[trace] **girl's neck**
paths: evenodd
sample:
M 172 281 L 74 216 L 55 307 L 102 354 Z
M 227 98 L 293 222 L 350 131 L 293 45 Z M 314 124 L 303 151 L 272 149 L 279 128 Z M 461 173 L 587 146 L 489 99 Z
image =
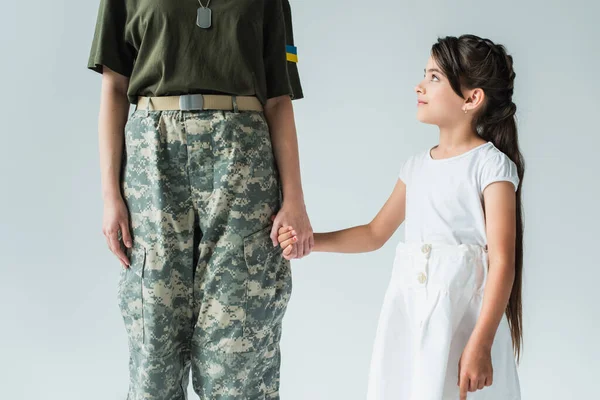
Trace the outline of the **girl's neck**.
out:
M 461 127 L 445 128 L 440 127 L 439 140 L 439 145 L 435 147 L 435 150 L 432 150 L 432 155 L 436 155 L 440 158 L 450 157 L 462 153 L 487 142 L 485 139 L 481 138 L 478 134 L 468 127 L 459 126 Z

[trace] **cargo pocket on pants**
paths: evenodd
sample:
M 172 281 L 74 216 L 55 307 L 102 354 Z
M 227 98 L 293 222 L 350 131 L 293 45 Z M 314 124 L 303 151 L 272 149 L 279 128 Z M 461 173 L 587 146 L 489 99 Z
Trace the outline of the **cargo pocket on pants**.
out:
M 143 282 L 144 270 L 146 259 L 146 251 L 144 247 L 134 241 L 132 249 L 127 249 L 126 253 L 130 261 L 130 267 L 127 269 L 122 268 L 118 288 L 118 302 L 125 325 L 129 341 L 130 348 L 136 350 L 141 348 L 144 343 L 144 320 L 143 309 L 144 305 L 143 296 Z
M 259 350 L 270 344 L 273 339 L 271 336 L 276 332 L 283 319 L 292 291 L 292 277 L 290 265 L 290 261 L 285 259 L 279 246 L 274 247 L 270 238 L 271 226 L 268 226 L 244 238 L 244 256 L 248 271 L 247 293 L 245 309 L 246 315 L 244 327 L 244 337 L 250 341 L 255 350 Z

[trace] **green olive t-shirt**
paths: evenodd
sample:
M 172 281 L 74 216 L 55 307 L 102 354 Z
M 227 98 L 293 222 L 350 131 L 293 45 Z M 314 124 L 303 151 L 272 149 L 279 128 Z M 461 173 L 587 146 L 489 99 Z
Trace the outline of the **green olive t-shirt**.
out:
M 137 96 L 161 96 L 197 93 L 222 93 L 234 95 L 254 95 L 264 104 L 268 98 L 289 94 L 295 100 L 303 97 L 297 66 L 297 53 L 294 46 L 290 5 L 288 0 L 211 0 L 212 26 L 206 30 L 196 25 L 197 10 L 200 6 L 198 0 L 101 0 L 87 68 L 101 73 L 103 65 L 129 78 L 128 98 L 130 103 L 137 104 Z M 204 6 L 208 0 L 202 0 Z

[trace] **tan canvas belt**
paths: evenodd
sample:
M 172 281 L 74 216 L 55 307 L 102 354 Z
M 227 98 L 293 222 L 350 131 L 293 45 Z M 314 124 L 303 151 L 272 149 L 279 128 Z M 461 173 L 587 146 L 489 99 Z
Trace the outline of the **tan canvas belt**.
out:
M 262 105 L 256 97 L 252 96 L 207 95 L 197 94 L 173 96 L 146 97 L 142 96 L 138 97 L 137 109 L 144 110 L 218 110 L 243 111 L 263 111 Z

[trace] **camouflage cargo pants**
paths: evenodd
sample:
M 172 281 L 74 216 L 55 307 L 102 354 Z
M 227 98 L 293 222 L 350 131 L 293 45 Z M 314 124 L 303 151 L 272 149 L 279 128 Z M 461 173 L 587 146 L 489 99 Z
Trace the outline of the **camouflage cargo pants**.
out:
M 123 192 L 129 211 L 134 245 L 128 252 L 132 267 L 121 272 L 118 289 L 118 298 L 129 340 L 130 356 L 130 383 L 128 400 L 185 400 L 191 368 L 193 389 L 204 400 L 228 399 L 233 400 L 278 399 L 281 324 L 292 289 L 290 265 L 269 239 L 271 219 L 280 206 L 280 185 L 267 125 L 262 113 L 217 111 L 155 111 L 135 110 L 125 126 L 125 154 L 122 171 Z

